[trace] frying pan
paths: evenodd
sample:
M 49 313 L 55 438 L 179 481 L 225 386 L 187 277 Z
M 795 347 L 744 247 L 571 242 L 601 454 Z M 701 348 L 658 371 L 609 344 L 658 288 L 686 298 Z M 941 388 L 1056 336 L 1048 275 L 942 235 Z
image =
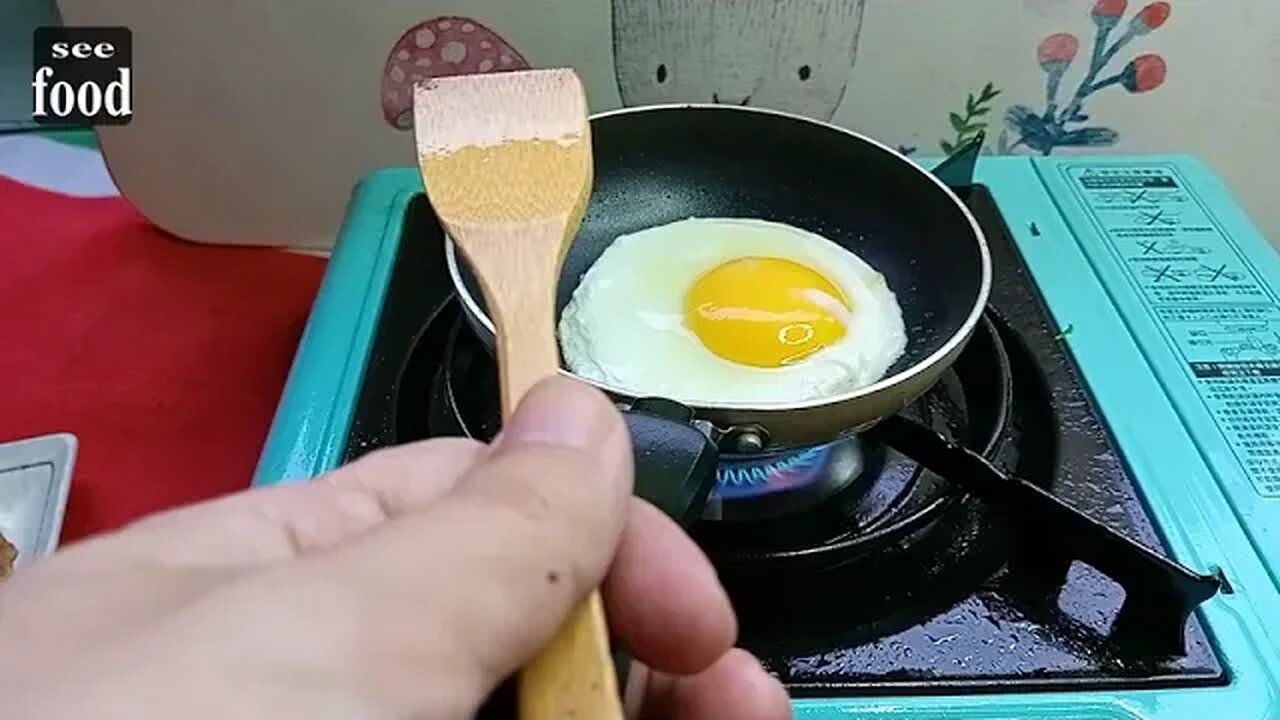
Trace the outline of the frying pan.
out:
M 563 311 L 583 274 L 619 235 L 691 217 L 742 217 L 778 221 L 815 232 L 851 250 L 884 275 L 901 307 L 908 337 L 905 353 L 880 381 L 853 391 L 811 401 L 766 404 L 733 402 L 690 406 L 696 418 L 710 422 L 720 433 L 738 437 L 737 449 L 750 450 L 814 444 L 866 428 L 904 408 L 931 387 L 964 349 L 986 306 L 991 282 L 991 259 L 981 228 L 957 196 L 933 175 L 891 149 L 858 134 L 820 121 L 760 108 L 714 105 L 673 105 L 623 109 L 594 115 L 591 120 L 595 173 L 593 190 L 581 229 L 569 247 L 558 286 L 558 311 Z M 475 278 L 462 254 L 446 239 L 446 261 L 467 320 L 492 350 L 494 331 Z M 625 404 L 636 400 L 623 389 L 583 378 Z

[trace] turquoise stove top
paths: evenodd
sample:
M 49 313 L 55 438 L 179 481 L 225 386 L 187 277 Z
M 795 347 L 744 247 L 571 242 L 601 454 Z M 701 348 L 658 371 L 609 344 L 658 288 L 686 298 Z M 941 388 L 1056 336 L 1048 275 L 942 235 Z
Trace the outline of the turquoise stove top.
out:
M 896 695 L 796 699 L 796 717 L 808 720 L 862 717 L 924 718 L 1126 718 L 1154 720 L 1276 720 L 1280 713 L 1280 261 L 1215 176 L 1198 161 L 1185 157 L 982 158 L 974 182 L 987 187 L 1137 485 L 1173 559 L 1200 573 L 1221 572 L 1230 586 L 1197 610 L 1229 679 L 1218 686 L 1157 689 Z M 409 203 L 422 192 L 416 169 L 375 171 L 357 187 L 255 476 L 256 486 L 304 480 L 341 464 Z

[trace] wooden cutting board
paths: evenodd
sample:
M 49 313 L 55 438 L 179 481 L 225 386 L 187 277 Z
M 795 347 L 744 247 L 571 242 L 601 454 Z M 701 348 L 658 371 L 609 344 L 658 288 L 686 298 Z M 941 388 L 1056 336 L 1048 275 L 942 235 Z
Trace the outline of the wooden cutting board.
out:
M 527 3 L 487 0 L 363 4 L 340 0 L 312 0 L 303 5 L 289 0 L 261 0 L 251 3 L 173 3 L 162 0 L 58 0 L 64 23 L 71 25 L 124 25 L 133 29 L 135 119 L 127 126 L 98 129 L 101 149 L 120 191 L 152 221 L 184 239 L 207 243 L 252 244 L 329 249 L 338 231 L 353 187 L 367 173 L 383 166 L 412 166 L 416 158 L 412 133 L 389 118 L 387 93 L 395 94 L 393 76 L 410 85 L 414 72 L 480 72 L 482 67 L 556 66 L 576 66 L 593 92 L 593 108 L 616 106 L 607 3 L 598 4 L 598 12 L 581 12 L 579 0 L 543 0 Z M 548 13 L 561 19 L 555 25 L 537 19 Z M 566 31 L 580 41 L 564 43 Z

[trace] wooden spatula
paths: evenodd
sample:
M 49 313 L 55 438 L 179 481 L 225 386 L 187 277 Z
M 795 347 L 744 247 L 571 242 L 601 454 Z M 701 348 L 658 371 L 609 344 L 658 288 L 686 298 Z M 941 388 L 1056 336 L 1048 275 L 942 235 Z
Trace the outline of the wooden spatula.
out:
M 565 252 L 580 225 L 594 177 L 585 93 L 573 71 L 557 69 L 435 79 L 415 87 L 415 134 L 425 190 L 442 224 L 475 271 L 495 328 L 503 418 L 509 417 L 524 394 L 538 381 L 559 371 L 559 355 L 555 332 L 555 293 Z M 520 675 L 518 704 L 520 720 L 623 720 L 600 593 L 594 590 L 569 618 L 556 637 Z

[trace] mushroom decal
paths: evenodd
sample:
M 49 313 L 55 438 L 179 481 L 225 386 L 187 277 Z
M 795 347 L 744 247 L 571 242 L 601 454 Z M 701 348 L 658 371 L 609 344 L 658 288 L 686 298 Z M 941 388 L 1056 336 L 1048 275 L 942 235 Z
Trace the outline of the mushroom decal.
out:
M 412 128 L 413 87 L 416 82 L 430 78 L 457 75 L 523 70 L 530 67 L 524 57 L 502 37 L 479 22 L 466 17 L 442 16 L 424 21 L 408 29 L 395 43 L 385 63 L 381 84 L 381 103 L 385 120 L 396 129 L 405 130 Z
M 624 106 L 672 102 L 707 102 L 768 107 L 828 121 L 835 112 L 844 94 L 855 60 L 866 0 L 612 0 L 615 74 Z

